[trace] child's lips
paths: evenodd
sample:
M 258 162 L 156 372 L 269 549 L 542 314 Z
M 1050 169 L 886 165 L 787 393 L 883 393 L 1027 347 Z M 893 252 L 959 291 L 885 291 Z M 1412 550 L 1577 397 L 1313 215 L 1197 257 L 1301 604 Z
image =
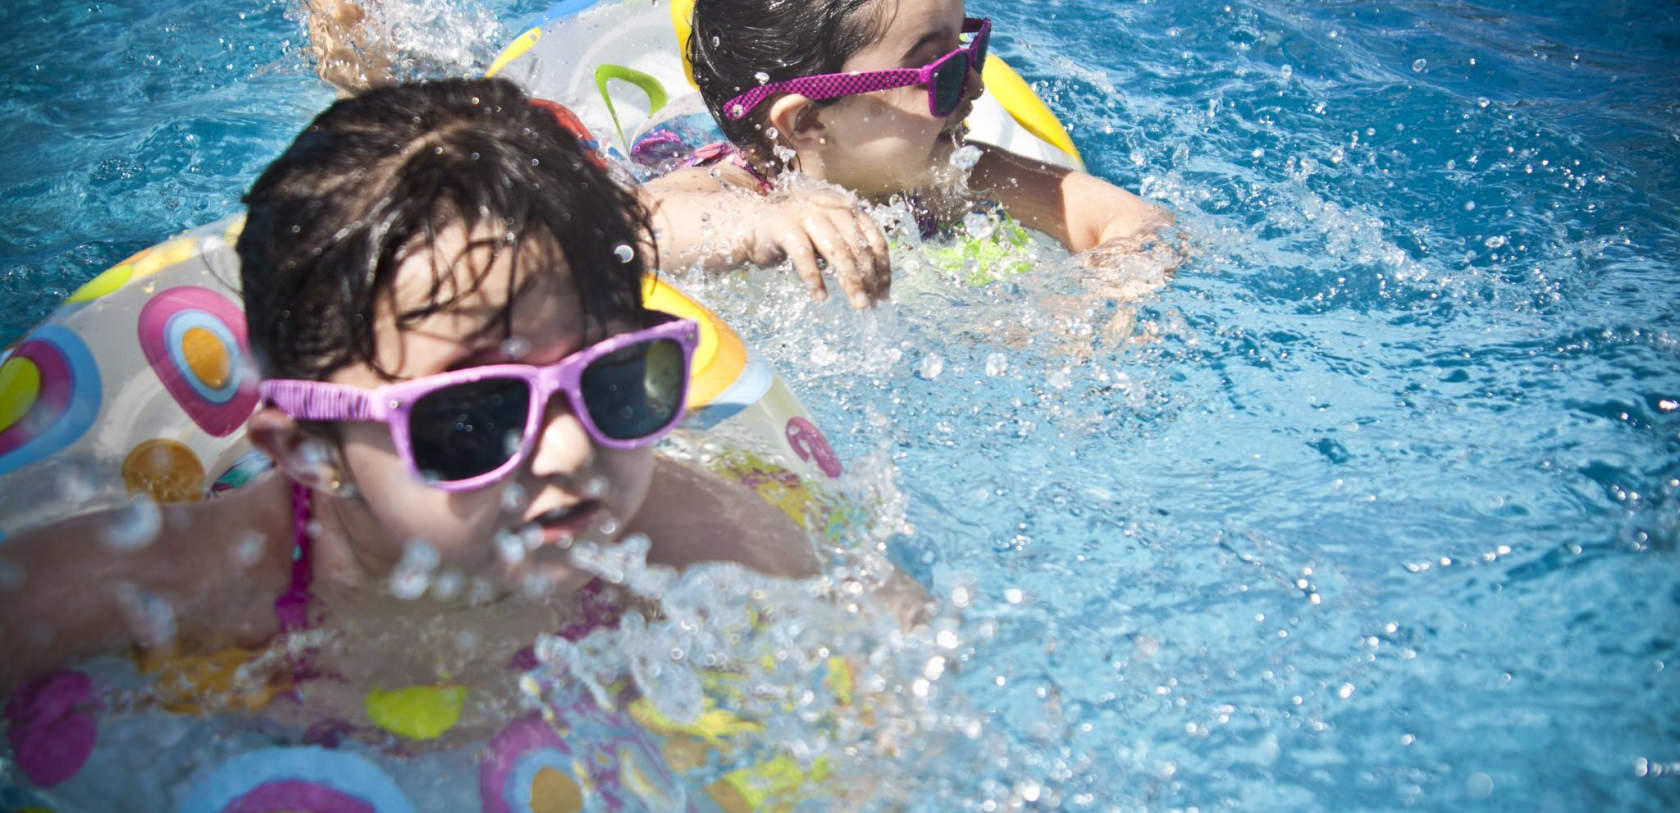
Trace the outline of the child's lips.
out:
M 601 506 L 597 500 L 586 500 L 550 510 L 536 516 L 526 523 L 526 527 L 535 528 L 540 532 L 540 546 L 557 545 L 563 547 L 569 546 L 572 541 L 581 536 L 593 526 Z

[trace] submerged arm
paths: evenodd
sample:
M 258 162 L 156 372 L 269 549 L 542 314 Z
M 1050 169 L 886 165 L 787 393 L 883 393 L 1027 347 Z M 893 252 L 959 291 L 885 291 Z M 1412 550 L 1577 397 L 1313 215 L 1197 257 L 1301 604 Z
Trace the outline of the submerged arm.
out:
M 252 504 L 272 479 L 211 502 L 146 509 L 123 509 L 79 517 L 0 542 L 0 560 L 11 574 L 10 584 L 0 585 L 0 653 L 0 693 L 33 676 L 78 659 L 131 646 L 164 647 L 183 639 L 214 646 L 273 633 L 272 602 L 284 583 L 291 544 L 289 531 L 264 527 L 286 524 L 288 518 Z M 237 535 L 219 532 L 235 523 L 242 529 Z M 250 548 L 238 547 L 246 539 L 259 540 Z

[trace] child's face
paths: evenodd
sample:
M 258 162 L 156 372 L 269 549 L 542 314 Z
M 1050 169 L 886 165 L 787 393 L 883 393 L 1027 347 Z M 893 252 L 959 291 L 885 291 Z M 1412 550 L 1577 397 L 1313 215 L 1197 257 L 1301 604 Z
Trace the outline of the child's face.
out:
M 468 577 L 485 576 L 504 589 L 574 585 L 582 580 L 566 563 L 565 540 L 609 540 L 621 532 L 641 507 L 652 476 L 652 449 L 616 450 L 597 446 L 569 408 L 565 396 L 551 398 L 534 450 L 512 475 L 479 490 L 450 493 L 420 482 L 393 446 L 389 429 L 383 423 L 349 422 L 340 424 L 342 460 L 359 495 L 345 518 L 346 531 L 364 572 L 384 574 L 400 559 L 408 541 L 423 539 L 438 551 L 442 565 Z M 511 311 L 511 334 L 504 334 L 498 319 L 508 298 L 510 251 L 503 250 L 476 291 L 457 304 L 399 330 L 389 308 L 382 308 L 376 336 L 380 367 L 404 380 L 485 364 L 509 363 L 550 364 L 614 333 L 640 325 L 587 325 L 566 266 L 539 269 L 526 255 Z M 420 251 L 403 261 L 394 287 L 398 309 L 406 310 L 432 301 L 433 259 L 447 269 L 440 275 L 465 287 L 472 283 L 472 269 L 489 263 L 488 248 L 462 255 L 465 231 L 456 227 L 443 233 L 431 251 Z M 372 387 L 390 382 L 365 364 L 338 370 L 328 380 L 345 386 Z M 537 545 L 510 563 L 508 534 L 521 535 Z
M 963 103 L 949 116 L 939 119 L 929 114 L 926 87 L 916 86 L 847 97 L 820 111 L 827 131 L 822 157 L 824 179 L 842 185 L 870 198 L 883 198 L 905 190 L 926 187 L 935 181 L 935 173 L 947 165 L 959 127 L 972 108 L 971 101 Z M 877 0 L 874 12 L 879 14 L 881 37 L 846 60 L 842 71 L 868 71 L 921 67 L 959 47 L 964 15 L 963 0 Z M 980 78 L 971 75 L 969 84 L 971 99 L 980 93 Z

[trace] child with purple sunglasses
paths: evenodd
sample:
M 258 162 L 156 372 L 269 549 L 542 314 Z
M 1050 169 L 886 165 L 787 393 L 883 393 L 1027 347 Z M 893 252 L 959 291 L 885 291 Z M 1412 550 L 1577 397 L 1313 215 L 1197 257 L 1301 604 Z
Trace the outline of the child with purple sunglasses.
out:
M 733 146 L 729 161 L 675 172 L 647 184 L 647 194 L 672 212 L 706 209 L 722 193 L 770 189 L 774 177 L 792 170 L 839 186 L 873 203 L 904 195 L 934 221 L 949 222 L 979 202 L 994 202 L 1017 221 L 1059 239 L 1073 253 L 1101 248 L 1127 251 L 1139 249 L 1171 218 L 1161 209 L 1086 173 L 1055 167 L 980 143 L 966 186 L 953 183 L 951 157 L 965 142 L 962 123 L 982 89 L 979 75 L 992 33 L 990 20 L 965 17 L 963 0 L 815 0 L 806 4 L 769 0 L 696 0 L 688 49 L 694 79 L 712 115 Z M 839 270 L 870 269 L 885 261 L 879 229 L 873 222 L 844 221 L 837 227 L 827 207 L 791 199 L 770 227 L 798 232 Z M 660 235 L 676 237 L 695 220 L 670 216 L 662 219 Z
M 155 540 L 113 551 L 107 530 L 115 518 L 99 514 L 5 541 L 5 563 L 16 579 L 0 587 L 7 655 L 0 659 L 0 691 L 62 662 L 133 645 L 187 654 L 266 645 L 279 633 L 320 626 L 333 632 L 289 681 L 331 675 L 315 697 L 349 681 L 394 686 L 483 677 L 511 687 L 506 664 L 539 634 L 609 621 L 628 599 L 570 562 L 569 547 L 644 534 L 649 562 L 679 569 L 706 561 L 730 561 L 776 576 L 804 577 L 819 569 L 811 543 L 790 519 L 741 486 L 654 455 L 652 445 L 681 419 L 697 325 L 643 308 L 644 258 L 653 253 L 645 212 L 632 194 L 613 183 L 554 117 L 505 80 L 453 81 L 378 88 L 329 107 L 263 173 L 244 199 L 250 210 L 238 243 L 250 345 L 264 370 L 263 404 L 247 423 L 248 437 L 276 463 L 272 474 L 213 501 L 162 507 Z M 404 596 L 394 577 L 418 556 L 434 574 L 452 574 L 456 589 Z M 476 633 L 424 643 L 410 638 L 445 618 Z M 342 711 L 353 721 L 361 714 L 353 698 Z

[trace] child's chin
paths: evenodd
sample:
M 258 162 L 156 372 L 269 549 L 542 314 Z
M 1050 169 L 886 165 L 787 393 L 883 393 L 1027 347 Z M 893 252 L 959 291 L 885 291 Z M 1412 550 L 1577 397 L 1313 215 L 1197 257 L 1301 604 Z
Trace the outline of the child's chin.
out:
M 499 586 L 505 592 L 517 597 L 538 602 L 567 596 L 581 588 L 593 578 L 595 574 L 572 565 L 563 552 L 554 551 L 555 556 L 542 555 L 543 551 L 536 551 L 536 555 L 504 574 Z

